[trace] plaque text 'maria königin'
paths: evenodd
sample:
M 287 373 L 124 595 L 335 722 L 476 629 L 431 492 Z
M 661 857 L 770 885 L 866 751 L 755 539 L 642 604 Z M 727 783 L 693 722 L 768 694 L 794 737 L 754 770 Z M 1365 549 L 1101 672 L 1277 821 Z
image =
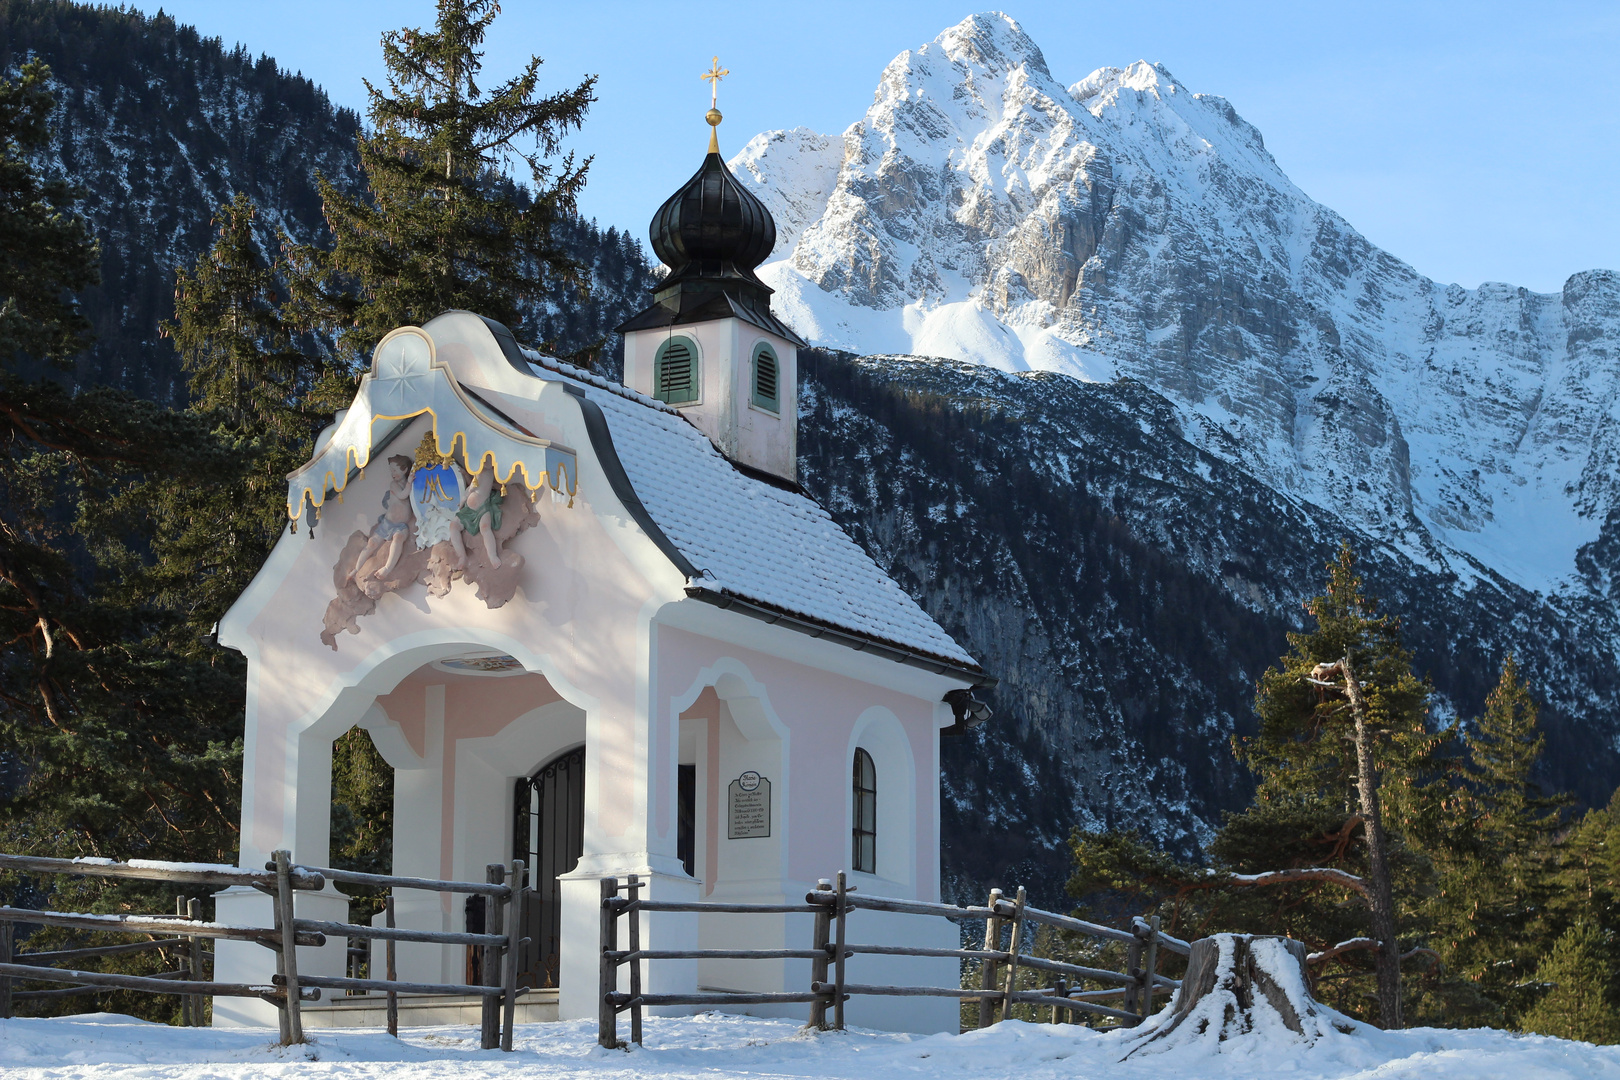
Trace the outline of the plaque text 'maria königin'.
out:
M 769 837 L 771 832 L 771 782 L 755 771 L 745 771 L 739 778 L 730 782 L 728 789 L 729 800 L 728 835 L 729 839 Z

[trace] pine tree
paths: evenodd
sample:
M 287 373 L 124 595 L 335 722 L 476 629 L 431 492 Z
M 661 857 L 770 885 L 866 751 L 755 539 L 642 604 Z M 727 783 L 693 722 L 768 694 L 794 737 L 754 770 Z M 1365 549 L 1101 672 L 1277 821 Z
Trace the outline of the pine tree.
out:
M 1473 983 L 1484 996 L 1501 1008 L 1506 1023 L 1513 1024 L 1534 998 L 1531 974 L 1557 934 L 1548 920 L 1548 906 L 1556 886 L 1553 880 L 1554 845 L 1566 799 L 1542 796 L 1533 776 L 1546 740 L 1537 727 L 1537 708 L 1511 654 L 1504 662 L 1499 683 L 1487 698 L 1485 712 L 1466 730 L 1467 761 L 1460 788 L 1454 796 L 1454 828 L 1431 850 L 1441 873 L 1441 886 L 1432 901 L 1436 943 L 1450 972 Z
M 349 358 L 363 360 L 380 337 L 401 324 L 422 323 L 450 308 L 465 308 L 523 330 L 544 300 L 548 281 L 577 281 L 582 269 L 553 236 L 553 226 L 573 212 L 589 166 L 569 153 L 553 164 L 564 136 L 580 125 L 593 96 L 594 76 L 567 90 L 544 97 L 538 90 L 541 59 L 532 57 L 520 74 L 486 92 L 479 85 L 485 35 L 499 10 L 496 0 L 440 0 L 433 30 L 399 30 L 382 37 L 388 92 L 367 83 L 372 131 L 357 140 L 368 193 L 354 198 L 322 177 L 321 192 L 334 243 L 329 251 L 310 246 L 295 250 L 296 294 L 308 323 L 332 328 Z M 516 161 L 528 166 L 528 183 L 520 188 L 503 171 Z
M 88 335 L 71 294 L 95 280 L 95 249 L 73 209 L 74 192 L 35 167 L 52 109 L 48 69 L 29 63 L 15 80 L 0 79 L 0 331 L 0 405 L 5 443 L 0 459 L 0 629 L 9 645 L 0 659 L 0 749 L 14 781 L 0 796 L 0 849 L 44 854 L 225 860 L 234 858 L 240 751 L 240 675 L 219 657 L 181 646 L 185 618 L 146 597 L 126 598 L 115 594 L 116 554 L 151 520 L 128 521 L 118 504 L 123 492 L 155 475 L 171 486 L 207 487 L 228 478 L 237 466 L 199 420 L 104 388 L 74 394 L 54 379 L 27 380 L 20 370 L 69 360 Z M 54 893 L 49 902 L 80 910 L 172 910 L 172 892 L 138 883 L 59 879 L 31 887 Z M 158 1016 L 171 1006 L 127 995 L 115 1007 Z M 51 1008 L 91 1007 L 87 999 L 67 999 Z M 152 965 L 153 957 L 135 957 L 117 966 Z
M 78 194 L 63 180 L 46 176 L 34 165 L 34 158 L 48 143 L 48 121 L 54 101 L 49 91 L 50 70 L 39 62 L 24 65 L 18 79 L 0 79 L 0 222 L 0 300 L 0 359 L 12 370 L 22 361 L 61 363 L 88 345 L 89 324 L 80 312 L 75 294 L 98 281 L 97 253 L 85 221 L 72 210 Z M 6 410 L 13 424 L 20 419 L 14 409 Z
M 368 873 L 389 874 L 392 870 L 392 841 L 394 772 L 376 749 L 367 731 L 356 726 L 333 742 L 332 807 L 330 857 L 333 866 Z M 341 890 L 353 897 L 350 907 L 350 920 L 363 922 L 383 908 L 388 890 L 346 886 Z
M 1536 980 L 1546 988 L 1545 994 L 1523 1019 L 1524 1031 L 1601 1044 L 1620 1043 L 1620 1001 L 1615 997 L 1613 972 L 1617 956 L 1612 932 L 1608 934 L 1589 922 L 1577 923 L 1561 936 L 1536 972 Z
M 239 430 L 252 430 L 283 439 L 307 436 L 311 413 L 300 405 L 324 372 L 311 351 L 298 348 L 282 314 L 278 266 L 260 257 L 253 229 L 258 211 L 246 194 L 239 192 L 216 212 L 217 241 L 192 269 L 178 268 L 175 295 L 175 321 L 163 324 L 164 335 L 171 337 L 190 377 L 191 409 L 223 418 Z
M 206 486 L 176 485 L 166 479 L 129 488 L 119 503 L 131 516 L 150 515 L 152 539 L 140 552 L 124 552 L 121 569 L 128 593 L 142 593 L 187 610 L 194 625 L 205 631 L 245 589 L 286 527 L 285 476 L 309 458 L 315 436 L 352 394 L 352 383 L 341 367 L 325 362 L 320 342 L 296 335 L 286 312 L 285 265 L 261 256 L 253 233 L 257 208 L 241 193 L 216 211 L 217 240 L 192 268 L 176 268 L 175 319 L 163 325 L 190 375 L 191 413 L 210 426 L 238 467 L 228 483 Z
M 1290 651 L 1261 678 L 1256 708 L 1260 719 L 1259 735 L 1238 746 L 1239 758 L 1259 775 L 1256 808 L 1228 819 L 1213 850 L 1240 863 L 1260 857 L 1271 865 L 1302 865 L 1332 836 L 1335 859 L 1356 858 L 1368 882 L 1368 901 L 1381 1021 L 1388 1027 L 1401 1027 L 1399 919 L 1412 911 L 1410 899 L 1396 910 L 1396 876 L 1426 875 L 1427 866 L 1402 841 L 1402 836 L 1432 831 L 1444 800 L 1438 761 L 1446 738 L 1427 731 L 1429 685 L 1415 675 L 1395 618 L 1378 614 L 1374 602 L 1364 594 L 1350 545 L 1344 544 L 1329 565 L 1326 592 L 1305 605 L 1318 624 L 1312 632 L 1289 634 Z M 1398 890 L 1413 899 L 1426 886 L 1409 879 Z
M 132 488 L 124 501 L 153 515 L 158 523 L 144 564 L 130 558 L 127 589 L 164 599 L 191 614 L 194 632 L 210 626 L 249 584 L 286 528 L 285 475 L 309 458 L 315 436 L 335 410 L 348 402 L 353 386 L 340 367 L 323 362 L 320 343 L 294 334 L 284 301 L 285 264 L 261 257 L 253 229 L 257 208 L 240 193 L 217 211 L 218 240 L 191 268 L 177 270 L 176 319 L 165 327 L 191 376 L 192 411 L 210 424 L 241 465 L 231 482 L 194 490 L 152 483 Z M 354 728 L 333 743 L 333 865 L 373 872 L 389 870 L 393 776 L 364 731 Z M 363 918 L 380 908 L 380 896 L 362 892 L 355 916 Z

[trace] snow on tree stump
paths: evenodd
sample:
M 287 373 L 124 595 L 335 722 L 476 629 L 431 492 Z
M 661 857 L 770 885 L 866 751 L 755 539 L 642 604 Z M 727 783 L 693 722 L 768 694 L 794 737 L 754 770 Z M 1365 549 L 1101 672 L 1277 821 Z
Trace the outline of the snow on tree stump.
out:
M 1139 1052 L 1156 1053 L 1182 1046 L 1202 1045 L 1217 1053 L 1227 1041 L 1252 1038 L 1311 1044 L 1334 1031 L 1350 1034 L 1362 1025 L 1313 999 L 1305 971 L 1306 951 L 1302 942 L 1284 937 L 1231 934 L 1220 934 L 1193 941 L 1186 975 L 1170 1006 L 1128 1036 L 1136 1043 L 1126 1056 Z

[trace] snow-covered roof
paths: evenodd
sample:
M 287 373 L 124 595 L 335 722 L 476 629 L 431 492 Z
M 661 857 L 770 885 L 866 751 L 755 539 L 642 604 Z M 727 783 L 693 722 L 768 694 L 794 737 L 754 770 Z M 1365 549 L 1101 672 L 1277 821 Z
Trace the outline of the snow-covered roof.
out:
M 697 574 L 689 581 L 694 590 L 763 606 L 808 622 L 937 658 L 954 667 L 978 671 L 978 664 L 854 542 L 820 505 L 800 491 L 748 474 L 732 465 L 697 428 L 673 408 L 625 387 L 524 349 L 536 376 L 573 382 L 604 415 L 619 460 L 648 517 Z

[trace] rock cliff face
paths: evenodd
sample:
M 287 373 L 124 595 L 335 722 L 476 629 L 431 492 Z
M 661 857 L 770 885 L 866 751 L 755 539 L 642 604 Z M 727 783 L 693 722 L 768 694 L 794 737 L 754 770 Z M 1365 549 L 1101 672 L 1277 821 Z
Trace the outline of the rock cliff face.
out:
M 868 113 L 836 139 L 802 129 L 759 135 L 731 162 L 782 223 L 777 260 L 761 270 L 780 314 L 817 344 L 868 356 L 813 363 L 804 437 L 806 483 L 1002 678 L 997 726 L 948 754 L 954 845 L 947 859 L 964 881 L 1002 873 L 1021 859 L 1051 888 L 1068 822 L 1134 826 L 1184 847 L 1243 794 L 1224 742 L 1249 724 L 1254 679 L 1279 653 L 1337 540 L 1350 537 L 1440 691 L 1438 722 L 1475 713 L 1507 650 L 1525 660 L 1544 702 L 1549 782 L 1604 801 L 1620 779 L 1615 591 L 1620 542 L 1615 472 L 1620 361 L 1620 279 L 1609 270 L 1575 274 L 1557 296 L 1492 283 L 1473 290 L 1436 283 L 1374 246 L 1288 181 L 1256 132 L 1224 99 L 1192 93 L 1158 65 L 1105 68 L 1065 87 L 1011 18 L 975 15 L 887 66 Z M 940 444 L 945 417 L 959 445 Z
M 1224 99 L 1193 93 L 1155 64 L 1102 69 L 1065 88 L 1048 70 L 1039 48 L 1005 15 L 975 15 L 887 66 L 867 114 L 835 140 L 802 130 L 757 136 L 733 162 L 783 222 L 779 259 L 762 270 L 786 319 L 818 344 L 854 351 L 944 356 L 1010 371 L 1051 370 L 1091 381 L 1134 377 L 1173 403 L 1194 443 L 1292 497 L 1311 501 L 1424 566 L 1473 578 L 1494 574 L 1547 595 L 1609 588 L 1605 569 L 1588 565 L 1615 501 L 1620 280 L 1607 270 L 1576 274 L 1558 296 L 1493 284 L 1473 290 L 1437 284 L 1373 245 L 1286 179 L 1255 130 Z
M 1598 597 L 1547 597 L 1491 575 L 1466 579 L 1352 532 L 1330 509 L 1280 492 L 1249 470 L 1202 447 L 1175 403 L 1133 378 L 1093 384 L 1054 373 L 1005 374 L 955 360 L 802 352 L 800 478 L 828 510 L 1002 682 L 991 694 L 995 720 L 944 747 L 945 867 L 959 897 L 970 898 L 987 883 L 1029 884 L 1046 903 L 1060 903 L 1066 864 L 1062 843 L 1073 825 L 1133 829 L 1186 853 L 1247 796 L 1250 780 L 1233 762 L 1228 739 L 1252 732 L 1255 680 L 1286 648 L 1285 634 L 1305 623 L 1300 600 L 1320 590 L 1324 562 L 1346 534 L 1358 544 L 1368 590 L 1402 618 L 1403 637 L 1438 690 L 1437 722 L 1477 715 L 1505 652 L 1515 652 L 1537 690 L 1547 741 L 1545 780 L 1590 802 L 1606 802 L 1620 778 L 1616 747 L 1620 678 L 1612 605 Z

